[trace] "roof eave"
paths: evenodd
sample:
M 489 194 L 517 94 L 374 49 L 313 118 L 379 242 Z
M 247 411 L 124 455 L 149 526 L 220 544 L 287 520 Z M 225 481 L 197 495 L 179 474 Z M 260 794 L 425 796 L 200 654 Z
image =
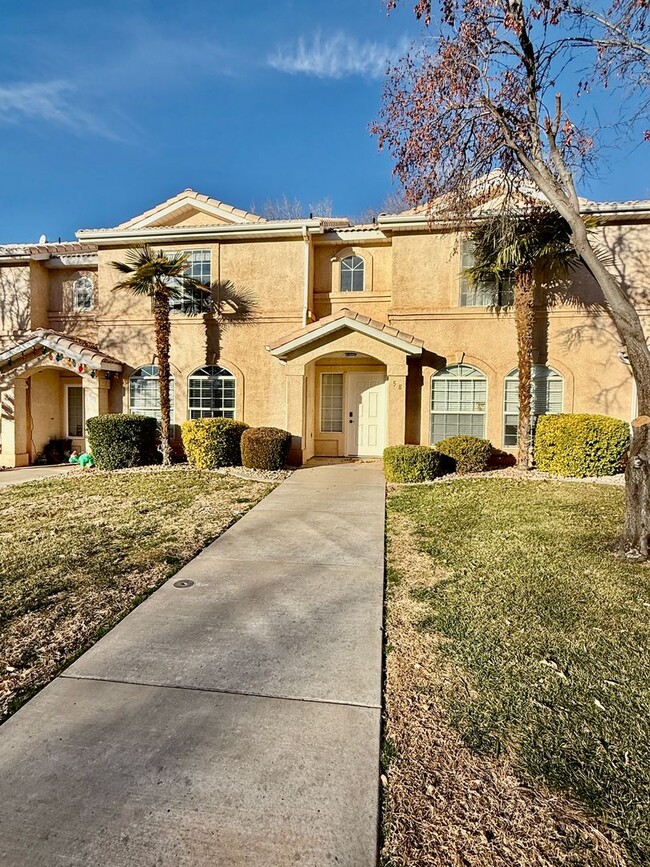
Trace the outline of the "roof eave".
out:
M 319 234 L 324 232 L 323 224 L 318 220 L 312 219 L 280 224 L 268 223 L 233 224 L 225 226 L 181 227 L 139 229 L 99 231 L 93 230 L 79 230 L 76 234 L 78 239 L 90 241 L 99 245 L 111 244 L 117 241 L 132 241 L 140 239 L 148 241 L 166 241 L 204 239 L 214 237 L 242 238 L 257 237 L 289 237 L 300 236 L 306 231 L 312 234 Z

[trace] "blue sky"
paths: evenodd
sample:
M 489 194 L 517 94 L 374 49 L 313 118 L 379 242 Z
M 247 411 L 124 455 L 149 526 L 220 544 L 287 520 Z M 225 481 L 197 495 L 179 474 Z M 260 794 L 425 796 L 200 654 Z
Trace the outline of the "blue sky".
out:
M 368 206 L 380 206 L 391 188 L 391 162 L 379 152 L 367 129 L 379 110 L 385 57 L 398 57 L 421 32 L 408 0 L 400 11 L 387 16 L 382 0 L 186 0 L 185 4 L 166 0 L 102 0 L 51 3 L 23 0 L 4 10 L 0 41 L 0 242 L 35 241 L 44 232 L 50 240 L 73 238 L 75 229 L 114 225 L 189 187 L 245 209 L 285 195 L 306 205 L 330 197 L 336 214 L 357 216 Z M 581 191 L 597 199 L 650 198 L 647 149 L 625 141 L 621 148 L 605 153 L 598 174 Z

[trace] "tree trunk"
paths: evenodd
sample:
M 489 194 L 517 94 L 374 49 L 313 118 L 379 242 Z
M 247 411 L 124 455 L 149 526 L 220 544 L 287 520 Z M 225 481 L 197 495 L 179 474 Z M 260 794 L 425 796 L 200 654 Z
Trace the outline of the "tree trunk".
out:
M 633 424 L 629 463 L 626 472 L 626 504 L 624 528 L 620 541 L 621 550 L 638 559 L 650 559 L 648 547 L 648 533 L 650 505 L 650 451 L 648 426 L 650 422 L 650 351 L 638 312 L 618 282 L 603 263 L 591 243 L 584 220 L 566 196 L 530 161 L 524 160 L 522 163 L 542 192 L 565 219 L 571 228 L 573 246 L 593 275 L 602 291 L 621 340 L 625 346 L 637 388 L 639 420 Z
M 533 349 L 535 312 L 534 307 L 534 282 L 532 273 L 526 270 L 518 271 L 515 279 L 514 294 L 515 320 L 517 336 L 519 384 L 518 388 L 519 404 L 518 431 L 518 467 L 526 470 L 530 469 L 532 379 Z
M 650 416 L 641 416 L 632 422 L 632 439 L 628 463 L 626 470 L 626 503 L 624 527 L 619 542 L 620 553 L 627 558 L 637 560 L 648 560 L 650 552 Z
M 156 348 L 157 354 L 160 397 L 161 427 L 161 442 L 162 462 L 163 466 L 171 466 L 170 425 L 170 326 L 169 300 L 168 293 L 165 286 L 154 289 L 154 309 Z
M 600 286 L 608 304 L 620 337 L 626 348 L 628 358 L 637 387 L 638 418 L 633 421 L 631 442 L 628 463 L 626 469 L 626 500 L 624 526 L 619 541 L 619 551 L 629 559 L 650 560 L 650 354 L 645 333 L 637 310 L 613 277 L 599 259 L 590 242 L 582 219 L 575 227 L 570 223 L 573 233 L 574 245 Z

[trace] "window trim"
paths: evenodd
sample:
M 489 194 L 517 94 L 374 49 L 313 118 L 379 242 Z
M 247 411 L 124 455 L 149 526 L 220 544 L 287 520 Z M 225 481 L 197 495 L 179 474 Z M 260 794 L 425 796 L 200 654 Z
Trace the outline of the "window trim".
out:
M 365 291 L 365 262 L 363 258 L 354 253 L 339 260 L 340 278 L 339 288 L 341 293 L 351 294 L 362 293 Z M 350 275 L 350 289 L 343 289 L 344 275 Z M 361 276 L 361 288 L 354 288 L 355 278 L 360 272 Z
M 345 430 L 345 410 L 346 394 L 345 373 L 341 371 L 321 371 L 320 375 L 319 410 L 319 432 L 325 434 L 344 434 Z M 324 379 L 326 376 L 339 377 L 341 386 L 341 425 L 339 430 L 327 429 L 323 427 L 324 393 Z
M 64 417 L 65 427 L 65 439 L 84 439 L 86 435 L 85 400 L 84 388 L 83 384 L 71 383 L 65 383 Z M 69 390 L 72 388 L 79 388 L 81 391 L 81 412 L 82 422 L 81 426 L 82 430 L 82 434 L 74 434 L 70 433 L 69 405 Z
M 206 364 L 193 370 L 187 377 L 187 419 L 210 418 L 229 418 L 236 419 L 237 415 L 237 408 L 238 386 L 236 374 L 230 369 L 218 364 Z M 231 379 L 233 384 L 233 398 L 232 415 L 204 415 L 202 407 L 192 407 L 191 382 L 192 379 L 204 380 L 219 379 Z M 198 371 L 207 369 L 212 368 L 226 372 L 228 376 L 221 376 L 213 377 L 196 375 Z M 200 415 L 192 415 L 193 412 L 198 412 Z
M 558 369 L 548 364 L 533 364 L 531 380 L 532 388 L 533 392 L 531 396 L 531 422 L 543 415 L 550 414 L 559 414 L 564 412 L 566 378 Z M 552 373 L 561 383 L 561 408 L 553 412 L 535 413 L 535 371 L 544 368 Z M 517 366 L 504 376 L 503 395 L 502 418 L 502 441 L 505 448 L 517 448 L 517 434 L 515 434 L 515 443 L 510 443 L 506 442 L 506 420 L 507 416 L 516 415 L 518 420 L 519 410 L 519 399 L 518 388 L 519 372 Z M 517 409 L 516 413 L 506 411 L 506 395 L 507 383 L 513 381 L 517 382 Z
M 132 403 L 131 383 L 136 374 L 146 368 L 156 368 L 156 376 L 149 375 L 149 379 L 155 379 L 158 384 L 159 380 L 159 365 L 147 363 L 134 368 L 128 378 L 128 414 L 137 414 L 148 415 L 155 418 L 160 424 L 160 405 L 159 388 L 156 392 L 158 399 L 157 415 L 152 415 L 149 406 L 144 409 L 134 409 Z M 174 376 L 170 374 L 170 426 L 175 423 L 174 418 L 175 392 L 176 394 Z
M 363 298 L 373 293 L 373 271 L 374 265 L 372 253 L 368 249 L 355 246 L 351 246 L 339 250 L 331 259 L 331 281 L 330 296 L 335 296 L 336 298 L 349 299 L 350 297 Z M 341 291 L 341 261 L 354 256 L 360 258 L 363 262 L 363 272 L 364 276 L 363 289 L 354 291 Z
M 471 267 L 465 263 L 466 256 L 470 256 L 474 261 L 473 252 L 474 243 L 468 238 L 461 240 L 460 253 L 460 263 L 458 297 L 458 307 L 474 309 L 485 309 L 493 307 L 505 308 L 512 307 L 514 303 L 514 283 L 511 277 L 501 280 L 496 280 L 494 289 L 489 288 L 487 283 L 474 288 L 470 286 L 468 278 L 463 273 L 466 267 Z M 491 293 L 492 299 L 491 303 L 463 303 L 463 297 L 467 298 L 471 294 L 476 297 L 480 295 L 485 299 L 488 293 Z M 503 303 L 505 292 L 509 292 L 507 303 Z M 498 304 L 494 304 L 495 296 L 498 300 Z
M 78 278 L 72 282 L 72 308 L 73 312 L 85 312 L 94 309 L 95 303 L 95 284 L 91 277 L 86 275 Z M 89 306 L 79 306 L 78 299 L 80 292 L 80 286 L 84 282 L 89 288 L 90 302 Z
M 170 299 L 169 307 L 171 315 L 204 315 L 212 312 L 212 297 L 210 289 L 212 282 L 212 248 L 201 248 L 165 250 L 165 255 L 173 255 L 182 254 L 188 257 L 198 254 L 206 254 L 207 258 L 202 260 L 200 264 L 208 263 L 209 267 L 209 271 L 208 282 L 203 284 L 206 288 L 205 298 L 207 302 L 207 309 L 201 309 L 193 310 L 186 302 L 191 299 L 191 296 L 185 294 L 186 290 L 181 287 L 183 294 L 179 299 Z M 187 270 L 190 271 L 194 263 L 190 260 L 189 266 Z M 172 306 L 179 302 L 182 306 Z M 201 303 L 200 308 L 204 307 Z
M 483 428 L 480 437 L 485 439 L 487 430 L 489 399 L 489 376 L 475 364 L 466 361 L 452 363 L 437 371 L 430 377 L 429 392 L 429 407 L 428 411 L 429 421 L 428 439 L 431 446 L 450 436 L 461 435 L 465 434 L 445 433 L 444 437 L 434 441 L 433 434 L 433 428 L 434 416 L 464 415 L 469 416 L 481 415 L 483 420 Z M 470 377 L 456 377 L 456 381 L 479 381 L 484 383 L 485 387 L 484 408 L 482 412 L 462 410 L 456 411 L 451 410 L 439 411 L 433 411 L 433 394 L 436 381 L 452 380 L 454 377 L 443 377 L 442 375 L 452 369 L 462 367 L 471 368 L 477 375 Z M 474 436 L 479 436 L 479 434 L 470 434 Z

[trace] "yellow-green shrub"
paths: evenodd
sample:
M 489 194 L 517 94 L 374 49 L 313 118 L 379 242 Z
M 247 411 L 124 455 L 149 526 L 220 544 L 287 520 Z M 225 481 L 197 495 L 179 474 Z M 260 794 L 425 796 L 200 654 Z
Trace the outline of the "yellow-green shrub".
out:
M 241 464 L 241 452 L 240 443 L 243 432 L 249 427 L 245 423 L 231 419 L 221 418 L 202 418 L 185 421 L 181 426 L 181 430 L 183 445 L 188 461 L 192 466 L 202 469 L 212 469 L 224 466 L 236 466 Z
M 489 440 L 467 435 L 460 435 L 450 437 L 437 443 L 435 449 L 448 459 L 449 465 L 444 468 L 460 474 L 483 471 L 487 469 L 491 458 L 493 449 Z
M 558 414 L 541 416 L 537 422 L 534 443 L 534 458 L 537 469 L 558 475 L 581 477 L 611 475 L 622 469 L 625 455 L 629 445 L 629 429 L 627 423 L 615 418 L 593 414 Z
M 427 446 L 411 445 L 400 445 L 385 447 L 383 455 L 385 477 L 387 481 L 396 483 L 429 481 L 441 474 L 441 455 L 435 450 Z

